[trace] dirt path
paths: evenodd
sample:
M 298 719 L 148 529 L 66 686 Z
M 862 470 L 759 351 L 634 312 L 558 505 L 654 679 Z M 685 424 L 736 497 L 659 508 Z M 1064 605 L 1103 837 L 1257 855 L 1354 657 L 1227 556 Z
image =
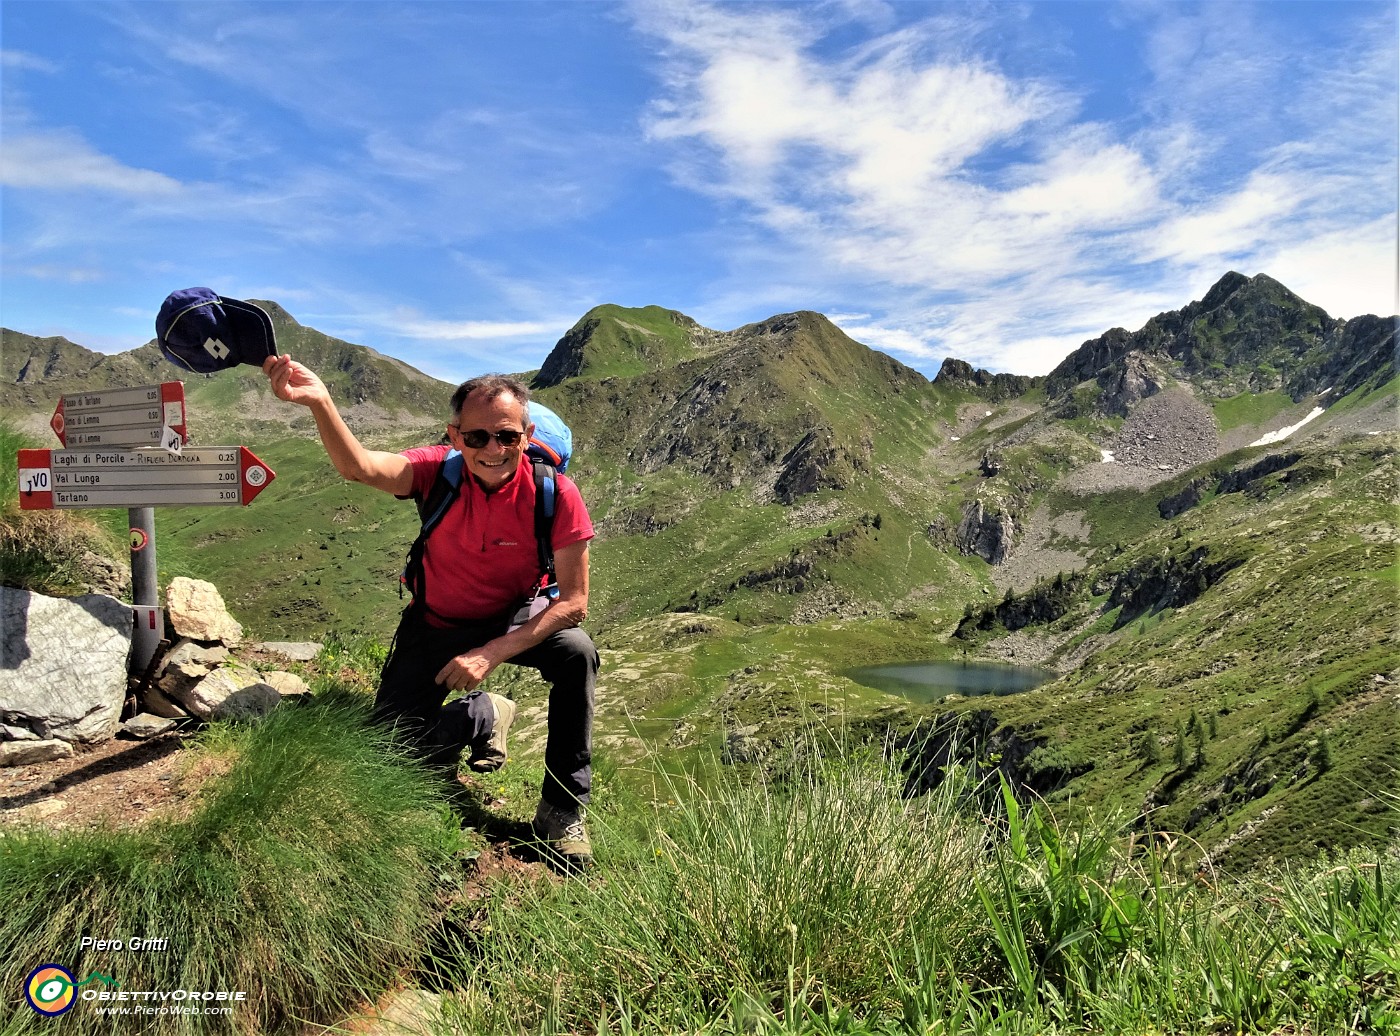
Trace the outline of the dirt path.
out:
M 192 766 L 184 735 L 171 732 L 144 742 L 114 738 L 94 747 L 76 752 L 71 758 L 26 766 L 0 768 L 0 825 L 37 824 L 54 831 L 108 826 L 127 827 L 143 824 L 157 817 L 177 815 L 208 774 L 203 767 Z

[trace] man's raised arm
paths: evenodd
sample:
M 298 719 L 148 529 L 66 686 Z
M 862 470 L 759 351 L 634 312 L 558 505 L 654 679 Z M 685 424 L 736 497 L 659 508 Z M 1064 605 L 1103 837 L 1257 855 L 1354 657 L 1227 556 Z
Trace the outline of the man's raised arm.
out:
M 337 470 L 347 480 L 363 483 L 398 496 L 408 496 L 412 488 L 413 474 L 410 462 L 401 454 L 366 449 L 353 434 L 340 416 L 327 388 L 318 376 L 304 365 L 285 354 L 267 358 L 263 364 L 273 392 L 279 399 L 307 407 L 313 415 L 323 447 Z

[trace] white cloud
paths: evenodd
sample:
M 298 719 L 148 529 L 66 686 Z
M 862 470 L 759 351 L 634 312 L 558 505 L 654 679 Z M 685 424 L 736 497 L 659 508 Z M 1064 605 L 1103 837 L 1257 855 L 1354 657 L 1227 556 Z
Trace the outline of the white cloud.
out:
M 65 266 L 54 264 L 37 264 L 19 267 L 7 267 L 5 276 L 18 276 L 47 281 L 56 281 L 76 284 L 97 282 L 107 279 L 108 274 L 101 269 L 90 267 Z
M 1128 18 L 1150 22 L 1144 56 L 1154 75 L 1138 113 L 1116 124 L 1080 118 L 1081 97 L 993 58 L 969 28 L 931 19 L 850 45 L 837 45 L 840 7 L 776 8 L 683 4 L 637 8 L 637 25 L 658 40 L 664 90 L 643 124 L 653 140 L 672 149 L 676 182 L 735 204 L 763 230 L 735 242 L 728 297 L 770 298 L 779 283 L 852 300 L 871 315 L 843 325 L 852 336 L 917 360 L 951 354 L 997 369 L 1043 374 L 1084 340 L 1197 299 L 1228 269 L 1270 273 L 1307 298 L 1310 288 L 1354 309 L 1375 309 L 1380 280 L 1394 268 L 1395 89 L 1393 31 L 1330 49 L 1260 25 L 1257 11 L 1219 11 L 1217 4 L 1180 18 L 1174 8 L 1128 11 Z
M 26 52 L 9 49 L 0 51 L 0 67 L 7 71 L 31 71 L 52 74 L 59 70 L 59 65 L 41 56 Z
M 1249 254 L 1258 244 L 1272 236 L 1278 223 L 1289 218 L 1305 204 L 1312 188 L 1298 178 L 1257 170 L 1239 189 L 1208 204 L 1183 209 L 1145 235 L 1143 256 L 1150 260 L 1164 258 L 1195 264 L 1205 261 L 1224 262 Z
M 0 184 L 12 188 L 52 191 L 89 190 L 143 197 L 165 197 L 179 194 L 182 188 L 180 182 L 159 172 L 131 167 L 98 151 L 76 134 L 60 131 L 26 132 L 6 136 L 3 149 L 0 153 Z
M 1332 316 L 1346 318 L 1366 314 L 1389 316 L 1400 314 L 1400 275 L 1397 271 L 1397 225 L 1394 217 L 1382 217 L 1369 225 L 1318 235 L 1264 254 L 1259 266 L 1303 298 L 1320 306 Z
M 880 350 L 928 359 L 933 359 L 943 355 L 939 350 L 929 345 L 921 334 L 906 329 L 861 322 L 837 315 L 829 318 L 852 339 Z

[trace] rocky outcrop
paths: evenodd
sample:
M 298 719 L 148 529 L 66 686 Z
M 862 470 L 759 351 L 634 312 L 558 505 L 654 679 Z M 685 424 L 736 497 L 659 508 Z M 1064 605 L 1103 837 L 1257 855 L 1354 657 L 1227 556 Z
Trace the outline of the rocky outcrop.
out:
M 1303 457 L 1299 451 L 1267 455 L 1255 463 L 1232 471 L 1221 477 L 1218 491 L 1223 494 L 1243 491 L 1256 481 L 1269 475 L 1292 467 Z
M 1106 609 L 1121 608 L 1114 628 L 1125 625 L 1143 614 L 1169 607 L 1178 608 L 1188 604 L 1217 583 L 1241 562 L 1234 559 L 1212 561 L 1207 547 L 1198 547 L 1180 554 L 1166 553 L 1156 557 L 1140 559 L 1122 571 L 1115 574 Z
M 1210 489 L 1214 480 L 1208 477 L 1193 478 L 1182 490 L 1161 499 L 1158 503 L 1159 515 L 1165 520 L 1169 520 L 1196 506 Z
M 1134 405 L 1162 390 L 1165 378 L 1161 371 L 1140 354 L 1130 353 L 1107 366 L 1099 375 L 1097 380 L 1103 391 L 1100 397 L 1100 408 L 1105 414 L 1126 416 Z
M 1003 373 L 993 374 L 984 369 L 974 369 L 968 362 L 948 356 L 943 362 L 938 373 L 933 380 L 934 385 L 961 389 L 989 402 L 997 402 L 1023 395 L 1038 385 L 1041 379 L 1032 377 Z
M 1000 724 L 996 716 L 986 709 L 962 713 L 942 713 L 928 726 L 911 732 L 893 746 L 903 759 L 906 797 L 936 790 L 953 765 L 963 765 L 984 778 L 999 770 L 1021 798 L 1046 795 L 1093 768 L 1093 761 L 1075 759 L 1051 743 L 1048 738 L 1033 731 Z M 988 786 L 996 788 L 995 777 Z
M 116 730 L 127 691 L 127 670 L 132 634 L 132 610 L 127 604 L 101 594 L 59 599 L 9 587 L 0 587 L 0 724 L 33 732 L 39 739 L 89 743 L 104 740 Z
M 1019 595 L 1009 591 L 1002 601 L 974 610 L 970 605 L 955 630 L 954 637 L 966 638 L 975 630 L 987 630 L 998 624 L 1010 633 L 1028 626 L 1048 624 L 1057 620 L 1066 614 L 1086 580 L 1084 573 L 1060 574 L 1053 580 L 1042 581 Z
M 1010 557 L 1014 549 L 1017 527 L 1013 516 L 1009 512 L 999 509 L 990 511 L 979 498 L 963 504 L 963 517 L 955 535 L 955 541 L 960 552 L 965 555 L 977 555 L 994 565 L 1002 564 Z
M 791 504 L 800 497 L 824 488 L 845 489 L 854 466 L 847 451 L 833 444 L 831 429 L 822 428 L 809 431 L 780 461 L 780 472 L 774 485 L 774 494 L 781 503 Z
M 1181 490 L 1162 499 L 1158 504 L 1158 511 L 1163 519 L 1171 519 L 1195 506 L 1211 491 L 1221 494 L 1245 491 L 1264 477 L 1290 468 L 1303 457 L 1298 451 L 1279 454 L 1270 454 L 1253 463 L 1222 474 L 1217 471 L 1208 476 L 1196 477 Z

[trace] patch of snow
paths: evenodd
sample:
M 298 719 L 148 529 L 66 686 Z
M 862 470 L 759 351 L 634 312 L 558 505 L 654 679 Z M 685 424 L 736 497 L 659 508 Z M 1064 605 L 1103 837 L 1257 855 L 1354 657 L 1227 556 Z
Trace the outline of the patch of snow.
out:
M 1374 430 L 1376 431 L 1371 431 L 1366 434 L 1373 436 L 1381 434 L 1380 430 Z
M 1101 457 L 1101 463 L 1108 463 L 1115 462 L 1116 458 L 1113 451 L 1105 450 L 1100 449 Z
M 955 442 L 960 441 L 961 437 L 955 436 L 950 436 L 950 441 L 951 441 Z
M 1309 414 L 1300 421 L 1293 425 L 1268 433 L 1256 441 L 1250 444 L 1251 447 L 1270 445 L 1287 439 L 1290 435 L 1325 412 L 1322 407 L 1315 407 Z
M 986 411 L 984 415 L 984 417 L 988 417 L 992 416 L 993 412 L 994 411 Z

